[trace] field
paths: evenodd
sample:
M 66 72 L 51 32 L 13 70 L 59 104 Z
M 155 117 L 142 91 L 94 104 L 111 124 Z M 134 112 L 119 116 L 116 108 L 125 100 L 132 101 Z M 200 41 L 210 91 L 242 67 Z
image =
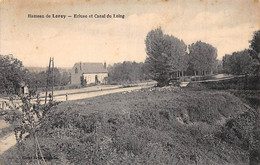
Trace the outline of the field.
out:
M 250 155 L 250 137 L 255 120 L 255 111 L 238 98 L 228 92 L 196 88 L 187 88 L 165 87 L 163 88 L 150 88 L 137 91 L 118 93 L 81 100 L 64 102 L 53 108 L 45 117 L 37 134 L 45 160 L 49 163 L 58 164 L 160 164 L 249 164 Z M 20 164 L 19 155 L 23 158 L 24 163 L 36 164 L 37 160 L 34 143 L 29 135 L 24 141 L 24 145 L 23 152 L 17 154 L 17 148 L 13 147 L 2 155 L 1 164 Z

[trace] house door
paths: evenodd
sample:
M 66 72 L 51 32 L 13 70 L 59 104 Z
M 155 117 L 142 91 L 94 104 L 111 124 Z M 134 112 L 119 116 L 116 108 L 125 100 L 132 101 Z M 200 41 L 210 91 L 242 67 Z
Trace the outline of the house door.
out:
M 98 77 L 99 76 L 95 75 L 95 84 L 98 84 Z

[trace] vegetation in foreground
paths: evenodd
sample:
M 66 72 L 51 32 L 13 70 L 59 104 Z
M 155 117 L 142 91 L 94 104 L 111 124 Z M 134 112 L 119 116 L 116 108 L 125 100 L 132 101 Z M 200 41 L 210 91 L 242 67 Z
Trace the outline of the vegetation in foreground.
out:
M 186 89 L 168 87 L 163 88 L 152 88 L 134 92 L 108 95 L 77 101 L 62 103 L 47 112 L 42 120 L 42 125 L 35 131 L 37 135 L 42 153 L 47 163 L 64 164 L 167 164 L 248 164 L 249 160 L 249 150 L 253 147 L 251 134 L 255 120 L 255 114 L 252 108 L 249 110 L 241 100 L 229 93 L 221 91 L 214 91 Z M 40 153 L 35 151 L 35 147 L 33 141 L 33 137 L 29 136 L 23 141 L 24 145 L 23 151 L 19 153 L 15 146 L 2 155 L 1 164 L 19 164 L 19 156 L 23 157 L 24 163 L 37 164 L 37 157 L 40 158 Z

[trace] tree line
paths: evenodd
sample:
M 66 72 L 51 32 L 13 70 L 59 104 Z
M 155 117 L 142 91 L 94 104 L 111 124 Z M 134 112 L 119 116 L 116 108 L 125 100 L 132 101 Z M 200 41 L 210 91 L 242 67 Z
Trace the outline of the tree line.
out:
M 42 71 L 38 73 L 36 72 L 30 72 L 29 77 L 29 84 L 30 84 L 36 88 L 41 88 L 46 87 L 47 83 L 47 78 L 48 72 L 46 68 L 46 71 Z M 54 75 L 54 86 L 65 86 L 69 84 L 70 82 L 70 73 L 65 71 L 61 72 L 58 68 L 55 67 L 53 71 Z M 48 83 L 48 84 L 52 84 L 52 78 L 49 78 Z M 49 72 L 50 76 L 52 75 L 51 71 Z
M 223 71 L 224 73 L 235 74 L 253 74 L 258 76 L 260 71 L 260 30 L 255 32 L 254 33 L 252 40 L 249 41 L 250 47 L 242 51 L 233 52 L 231 55 L 227 54 L 223 57 L 222 61 L 217 60 L 217 49 L 211 45 L 202 41 L 198 41 L 187 46 L 183 41 L 171 35 L 164 34 L 161 28 L 158 28 L 148 33 L 145 40 L 146 52 L 147 56 L 145 62 L 139 62 L 141 63 L 126 61 L 122 63 L 118 63 L 108 67 L 108 84 L 114 84 L 141 81 L 151 79 L 156 80 L 159 86 L 168 85 L 174 78 L 182 76 L 192 76 L 212 74 L 214 72 Z M 29 85 L 29 89 L 34 90 L 46 87 L 47 74 L 47 70 L 38 73 L 30 71 L 24 67 L 21 61 L 11 56 L 0 55 L 0 94 L 15 94 L 21 85 L 21 81 Z M 70 72 L 60 72 L 58 68 L 54 68 L 54 86 L 64 86 L 70 83 Z
M 32 72 L 28 69 L 24 67 L 21 61 L 11 56 L 0 55 L 0 95 L 8 95 L 15 94 L 19 93 L 20 88 L 22 83 L 28 85 L 28 87 L 31 92 L 36 91 L 40 88 L 45 88 L 47 84 L 47 67 L 46 71 L 36 72 Z M 112 66 L 109 66 L 108 69 L 109 75 L 107 79 L 109 84 L 113 84 L 128 83 L 134 82 L 143 81 L 148 79 L 148 75 L 145 63 L 139 62 L 141 63 L 126 61 L 122 63 L 117 63 Z M 54 86 L 65 86 L 70 84 L 70 73 L 65 71 L 61 72 L 58 68 L 54 68 Z M 49 80 L 48 84 L 52 84 L 52 79 Z
M 26 68 L 23 66 L 22 61 L 12 57 L 11 55 L 0 55 L 0 94 L 3 95 L 8 95 L 15 94 L 19 93 L 20 87 L 24 84 L 28 85 L 29 90 L 31 91 L 35 91 L 39 88 L 43 88 L 46 87 L 47 81 L 47 71 L 48 70 L 37 73 L 38 72 L 31 72 Z M 54 86 L 64 86 L 70 83 L 70 74 L 67 72 L 60 72 L 58 68 L 54 68 Z M 48 83 L 51 84 L 51 82 Z
M 0 95 L 8 95 L 15 94 L 19 93 L 19 90 L 21 86 L 21 83 L 28 85 L 29 90 L 32 92 L 36 91 L 40 88 L 45 88 L 47 84 L 47 67 L 46 71 L 36 72 L 32 72 L 28 69 L 24 67 L 21 61 L 11 56 L 0 55 Z M 136 82 L 141 81 L 148 80 L 148 74 L 146 71 L 146 64 L 141 62 L 140 63 L 134 62 L 126 61 L 121 63 L 117 63 L 112 66 L 109 66 L 108 69 L 109 75 L 107 79 L 109 84 L 115 84 Z M 61 72 L 58 68 L 54 68 L 54 86 L 65 86 L 70 84 L 70 73 L 65 71 Z M 52 84 L 52 79 L 49 79 L 48 84 Z
M 150 31 L 147 35 L 145 41 L 147 57 L 145 61 L 149 73 L 149 77 L 158 82 L 158 86 L 163 86 L 169 84 L 171 80 L 177 77 L 187 75 L 204 75 L 212 73 L 217 70 L 218 61 L 217 60 L 217 49 L 211 45 L 207 43 L 200 41 L 195 42 L 188 46 L 181 40 L 171 35 L 164 34 L 161 28 L 159 28 Z
M 249 48 L 241 51 L 237 51 L 232 53 L 233 54 L 226 54 L 223 58 L 222 60 L 223 64 L 223 72 L 225 73 L 238 75 L 245 74 L 259 75 L 260 69 L 260 30 L 259 30 L 255 32 L 254 33 L 252 40 L 249 41 L 250 45 Z
M 108 69 L 108 83 L 111 84 L 126 83 L 142 81 L 147 80 L 149 79 L 148 74 L 146 71 L 146 65 L 142 62 L 139 63 L 135 62 L 125 61 L 122 63 L 116 63 L 112 66 L 109 66 Z

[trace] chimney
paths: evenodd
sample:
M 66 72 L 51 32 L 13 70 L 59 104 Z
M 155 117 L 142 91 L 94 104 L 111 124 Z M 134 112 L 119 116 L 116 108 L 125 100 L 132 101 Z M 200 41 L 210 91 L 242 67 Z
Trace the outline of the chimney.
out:
M 104 69 L 106 69 L 106 62 L 104 62 Z

